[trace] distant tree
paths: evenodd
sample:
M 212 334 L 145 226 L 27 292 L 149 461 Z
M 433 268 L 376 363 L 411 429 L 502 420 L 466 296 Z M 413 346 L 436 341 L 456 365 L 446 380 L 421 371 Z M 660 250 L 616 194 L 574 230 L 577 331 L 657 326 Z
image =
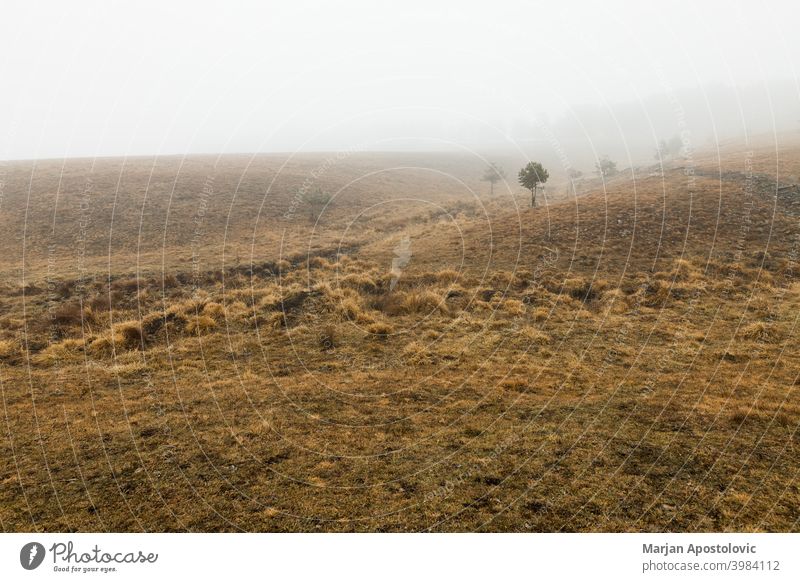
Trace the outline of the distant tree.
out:
M 683 143 L 681 139 L 678 135 L 674 135 L 669 141 L 665 140 L 660 140 L 656 149 L 654 157 L 658 160 L 668 159 L 679 155 L 683 146 Z
M 576 193 L 576 184 L 580 181 L 583 176 L 583 172 L 575 168 L 571 167 L 567 169 L 567 176 L 569 180 L 566 192 L 568 195 Z
M 526 166 L 519 171 L 518 178 L 520 184 L 527 189 L 531 191 L 531 208 L 535 207 L 536 203 L 536 195 L 540 184 L 546 183 L 549 177 L 549 172 L 538 162 L 529 162 Z
M 678 156 L 681 152 L 683 148 L 683 142 L 679 135 L 675 135 L 668 141 L 668 150 L 671 156 Z
M 318 187 L 307 193 L 305 197 L 305 201 L 309 208 L 309 217 L 312 222 L 316 222 L 325 208 L 332 201 L 332 196 L 326 191 Z
M 505 178 L 505 174 L 504 170 L 495 163 L 491 163 L 486 169 L 483 175 L 482 180 L 490 183 L 490 194 L 493 195 L 494 193 L 494 185 L 498 182 Z
M 670 149 L 669 144 L 663 139 L 659 141 L 654 154 L 654 160 L 661 161 L 667 159 L 670 155 Z
M 608 156 L 603 156 L 595 165 L 595 172 L 601 177 L 609 177 L 613 176 L 617 174 L 617 167 L 616 163 L 608 158 Z

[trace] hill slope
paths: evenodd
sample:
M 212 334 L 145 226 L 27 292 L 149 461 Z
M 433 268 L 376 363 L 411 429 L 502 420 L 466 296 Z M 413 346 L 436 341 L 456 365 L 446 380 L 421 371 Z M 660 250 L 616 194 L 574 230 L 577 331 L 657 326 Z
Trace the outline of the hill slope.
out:
M 524 209 L 524 194 L 474 195 L 481 186 L 467 160 L 440 158 L 438 168 L 392 170 L 383 184 L 363 180 L 394 169 L 420 162 L 378 156 L 352 161 L 319 179 L 331 192 L 357 181 L 318 224 L 305 216 L 280 229 L 292 188 L 257 220 L 269 163 L 240 200 L 235 195 L 243 159 L 218 161 L 231 172 L 213 181 L 221 198 L 207 201 L 199 243 L 193 224 L 210 160 L 194 160 L 173 203 L 133 196 L 145 181 L 130 181 L 111 161 L 100 188 L 105 195 L 84 248 L 86 277 L 48 256 L 84 256 L 69 246 L 81 213 L 57 213 L 58 251 L 49 251 L 47 221 L 29 222 L 22 231 L 32 254 L 26 286 L 10 280 L 1 299 L 0 375 L 5 415 L 0 447 L 0 525 L 8 530 L 502 531 L 798 530 L 798 405 L 795 391 L 800 364 L 795 346 L 800 287 L 796 262 L 799 231 L 791 192 L 776 193 L 781 179 L 738 169 L 736 152 L 722 166 L 699 159 L 688 176 L 678 161 L 660 176 L 650 167 L 540 209 Z M 131 198 L 118 203 L 111 223 L 106 187 L 122 177 Z M 174 161 L 156 160 L 161 192 L 171 191 Z M 72 168 L 67 199 L 80 200 L 81 169 Z M 2 208 L 18 208 L 27 195 L 16 186 L 8 191 Z M 20 250 L 19 214 L 4 216 Z M 51 182 L 41 183 L 36 206 L 46 209 Z M 241 253 L 240 261 L 223 260 L 229 242 Z M 148 176 L 151 160 L 130 169 L 136 176 Z M 7 255 L 9 273 L 21 268 L 14 253 Z M 287 182 L 301 186 L 308 164 Z

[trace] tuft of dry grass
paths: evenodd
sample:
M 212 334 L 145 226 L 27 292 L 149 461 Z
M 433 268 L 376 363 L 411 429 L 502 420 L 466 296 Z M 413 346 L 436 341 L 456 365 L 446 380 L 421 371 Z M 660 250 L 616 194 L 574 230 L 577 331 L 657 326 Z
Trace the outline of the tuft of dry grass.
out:
M 433 363 L 435 358 L 433 353 L 421 342 L 413 341 L 405 345 L 402 351 L 402 357 L 408 364 L 417 365 L 421 365 Z
M 693 282 L 702 277 L 701 272 L 689 261 L 685 259 L 679 259 L 674 261 L 672 271 L 670 272 L 670 276 L 674 281 L 686 283 L 687 282 Z
M 137 321 L 127 321 L 114 326 L 114 336 L 119 338 L 119 343 L 123 348 L 130 349 L 138 348 L 144 346 L 145 336 L 141 324 Z
M 546 333 L 530 326 L 526 326 L 520 330 L 520 334 L 526 341 L 539 346 L 549 344 L 551 340 L 550 336 Z
M 451 284 L 460 281 L 461 277 L 460 273 L 453 269 L 443 269 L 436 272 L 435 278 L 439 283 L 446 284 Z
M 612 289 L 605 292 L 602 298 L 602 302 L 605 307 L 605 312 L 608 314 L 621 314 L 626 312 L 629 308 L 628 297 L 622 289 Z
M 337 303 L 336 310 L 337 312 L 342 319 L 363 324 L 369 324 L 374 322 L 374 318 L 367 313 L 356 299 L 352 297 L 347 297 Z
M 188 317 L 186 325 L 186 331 L 191 334 L 200 335 L 204 335 L 209 333 L 215 329 L 217 325 L 216 321 L 213 318 L 206 315 L 196 315 Z
M 516 392 L 523 392 L 527 391 L 529 387 L 529 383 L 526 379 L 522 378 L 507 378 L 500 383 L 501 387 L 508 390 Z
M 319 345 L 322 350 L 327 352 L 332 351 L 337 347 L 338 339 L 337 329 L 332 325 L 327 325 L 320 331 L 318 339 Z
M 103 334 L 91 340 L 88 346 L 88 351 L 90 355 L 99 358 L 111 357 L 116 351 L 116 345 L 123 346 L 122 338 L 116 338 L 109 334 Z
M 15 358 L 20 355 L 20 348 L 19 343 L 15 340 L 11 340 L 8 339 L 4 340 L 0 340 L 0 360 L 10 360 Z
M 55 325 L 64 326 L 80 326 L 85 319 L 87 314 L 78 302 L 69 302 L 60 305 L 54 312 L 52 316 L 52 321 Z
M 373 336 L 375 336 L 381 339 L 385 339 L 394 332 L 394 327 L 388 323 L 382 322 L 377 322 L 367 326 L 367 332 Z
M 750 323 L 741 328 L 738 335 L 743 338 L 748 340 L 769 343 L 773 342 L 779 339 L 780 335 L 774 325 L 767 324 L 761 321 Z
M 203 314 L 212 318 L 218 321 L 225 318 L 225 309 L 223 305 L 219 303 L 211 301 L 206 304 L 203 308 Z
M 585 277 L 575 277 L 563 280 L 563 293 L 576 300 L 585 303 L 590 303 L 601 297 L 608 284 L 604 279 L 593 280 Z
M 638 292 L 640 303 L 645 306 L 655 308 L 663 308 L 671 298 L 670 289 L 669 285 L 657 279 L 653 279 L 644 283 Z
M 550 316 L 551 310 L 545 307 L 536 307 L 532 313 L 532 319 L 537 322 L 546 321 Z
M 421 290 L 416 290 L 406 293 L 402 303 L 402 309 L 405 313 L 416 314 L 429 314 L 437 311 L 443 314 L 449 314 L 449 309 L 443 298 L 430 290 L 425 289 Z
M 308 262 L 309 268 L 312 268 L 326 270 L 332 270 L 336 264 L 323 257 L 316 256 L 310 258 Z
M 507 313 L 514 316 L 520 316 L 526 314 L 526 308 L 525 304 L 521 301 L 517 299 L 509 298 L 502 302 L 502 309 Z
M 350 273 L 341 278 L 341 283 L 344 285 L 363 292 L 372 293 L 378 290 L 378 285 L 372 277 L 365 273 Z

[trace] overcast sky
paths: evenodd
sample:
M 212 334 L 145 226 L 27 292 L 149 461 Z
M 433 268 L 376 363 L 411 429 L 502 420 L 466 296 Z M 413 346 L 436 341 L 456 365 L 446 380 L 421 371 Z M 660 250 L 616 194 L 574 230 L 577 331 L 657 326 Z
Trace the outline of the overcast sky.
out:
M 287 0 L 254 2 L 108 2 L 5 0 L 0 5 L 0 159 L 119 155 L 343 149 L 353 147 L 385 150 L 463 145 L 476 135 L 502 141 L 519 122 L 554 120 L 585 104 L 600 107 L 719 84 L 738 90 L 782 80 L 796 101 L 800 42 L 800 1 L 658 2 L 483 1 L 321 2 Z

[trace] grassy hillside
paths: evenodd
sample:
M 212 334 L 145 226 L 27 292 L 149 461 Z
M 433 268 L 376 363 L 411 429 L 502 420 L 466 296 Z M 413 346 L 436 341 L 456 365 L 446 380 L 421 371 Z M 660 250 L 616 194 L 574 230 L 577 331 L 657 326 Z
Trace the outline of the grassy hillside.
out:
M 0 472 L 0 527 L 6 530 L 571 531 L 798 530 L 798 358 L 795 349 L 799 296 L 797 190 L 781 189 L 793 167 L 770 173 L 771 160 L 797 159 L 800 149 L 730 148 L 684 161 L 626 171 L 606 182 L 586 179 L 571 197 L 554 188 L 548 206 L 526 209 L 527 196 L 512 184 L 490 199 L 479 179 L 482 166 L 462 156 L 358 155 L 328 164 L 322 156 L 297 159 L 232 157 L 25 164 L 7 166 L 2 209 L 5 283 L 0 301 L 0 374 L 3 402 Z M 313 177 L 336 198 L 318 219 L 296 194 Z

